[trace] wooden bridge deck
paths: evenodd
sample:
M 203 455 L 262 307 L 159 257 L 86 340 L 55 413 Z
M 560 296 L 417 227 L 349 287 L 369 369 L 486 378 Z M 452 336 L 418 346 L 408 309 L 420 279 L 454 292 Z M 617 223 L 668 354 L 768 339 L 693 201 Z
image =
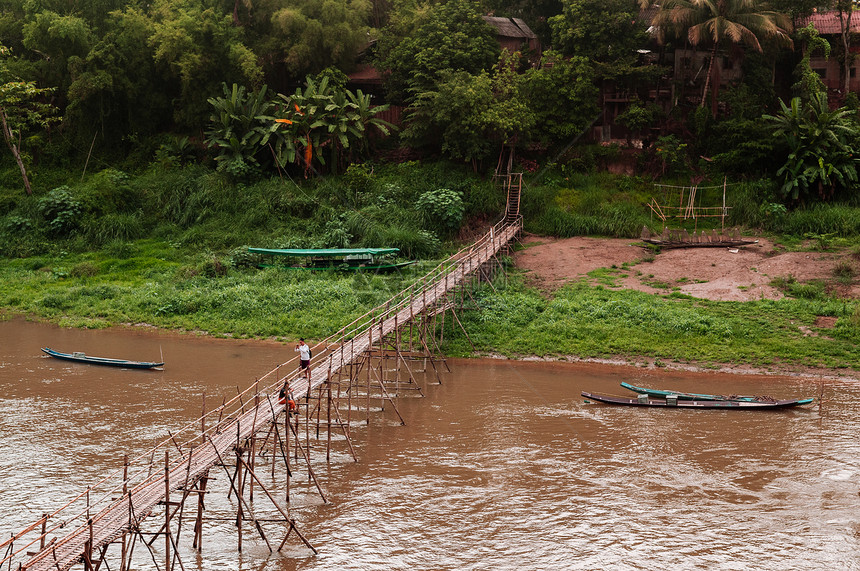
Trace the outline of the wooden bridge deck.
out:
M 276 423 L 285 406 L 278 402 L 277 392 L 287 381 L 294 396 L 301 398 L 325 384 L 333 374 L 361 358 L 377 343 L 422 315 L 443 304 L 448 296 L 463 284 L 464 280 L 494 258 L 521 230 L 521 218 L 505 219 L 474 244 L 451 257 L 416 283 L 314 347 L 313 365 L 309 379 L 302 378 L 291 366 L 289 375 L 281 375 L 281 367 L 273 370 L 236 398 L 184 427 L 146 454 L 131 461 L 122 469 L 107 476 L 51 514 L 45 516 L 0 544 L 0 567 L 32 571 L 63 571 L 83 560 L 86 568 L 90 568 L 87 558 L 102 551 L 124 534 L 133 530 L 160 505 L 171 505 L 171 494 L 185 494 L 216 465 L 223 464 L 225 458 L 234 458 L 237 444 Z M 164 455 L 163 469 L 153 468 L 161 463 L 155 454 Z

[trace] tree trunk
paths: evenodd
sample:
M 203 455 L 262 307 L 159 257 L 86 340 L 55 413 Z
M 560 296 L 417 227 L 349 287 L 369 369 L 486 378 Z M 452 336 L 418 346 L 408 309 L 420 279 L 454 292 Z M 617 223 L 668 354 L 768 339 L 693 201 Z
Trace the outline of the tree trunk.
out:
M 717 49 L 717 45 L 715 42 L 714 48 L 713 46 L 710 60 L 703 92 L 700 107 L 704 107 L 709 87 L 711 76 Z
M 0 107 L 0 127 L 2 127 L 3 135 L 8 147 L 12 152 L 15 158 L 21 172 L 25 188 L 28 195 L 32 195 L 32 190 L 23 161 L 20 155 L 19 146 L 15 144 L 14 136 L 8 124 L 4 108 Z
M 842 98 L 846 97 L 850 91 L 850 80 L 851 58 L 850 48 L 851 40 L 851 22 L 853 13 L 853 9 L 849 6 L 849 8 L 846 19 L 845 24 L 842 29 L 842 41 L 844 53 L 843 70 L 844 79 L 843 80 L 843 89 Z M 842 18 L 840 12 L 840 21 Z

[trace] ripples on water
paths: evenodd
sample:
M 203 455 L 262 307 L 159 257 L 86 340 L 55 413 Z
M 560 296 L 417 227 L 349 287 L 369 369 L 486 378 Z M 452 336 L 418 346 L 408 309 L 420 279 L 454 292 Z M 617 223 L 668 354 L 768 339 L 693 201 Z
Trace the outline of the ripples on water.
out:
M 830 381 L 825 388 L 826 403 L 797 410 L 760 412 L 629 409 L 582 402 L 580 390 L 623 394 L 619 381 L 703 392 L 771 394 L 778 396 L 818 396 L 818 383 L 808 379 L 701 375 L 578 366 L 473 361 L 454 363 L 440 386 L 422 378 L 427 398 L 402 398 L 397 404 L 408 425 L 400 426 L 393 411 L 374 412 L 370 426 L 354 418 L 351 426 L 359 462 L 354 464 L 342 437 L 337 437 L 331 466 L 315 464 L 330 502 L 324 506 L 313 490 L 297 485 L 291 504 L 300 529 L 321 552 L 316 557 L 292 540 L 281 554 L 269 555 L 264 543 L 247 528 L 241 555 L 232 523 L 208 523 L 202 558 L 185 548 L 182 557 L 186 569 L 284 571 L 297 569 L 858 569 L 860 446 L 857 441 L 860 388 L 854 381 Z M 142 451 L 170 431 L 199 415 L 202 391 L 218 402 L 291 355 L 282 346 L 189 339 L 174 340 L 125 333 L 68 331 L 15 321 L 0 324 L 0 447 L 0 532 L 5 533 L 49 510 L 119 464 L 122 454 Z M 81 367 L 39 357 L 39 347 L 54 344 L 57 348 L 132 358 L 151 358 L 165 344 L 166 371 L 157 373 Z M 235 513 L 235 506 L 212 495 L 211 515 Z M 279 543 L 284 531 L 268 523 L 269 534 Z M 256 500 L 262 515 L 272 507 Z

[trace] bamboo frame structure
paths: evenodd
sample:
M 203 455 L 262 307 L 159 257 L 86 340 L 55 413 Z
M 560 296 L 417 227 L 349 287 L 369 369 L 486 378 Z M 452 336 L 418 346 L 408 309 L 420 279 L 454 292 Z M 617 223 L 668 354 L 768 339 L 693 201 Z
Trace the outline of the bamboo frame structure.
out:
M 424 374 L 430 366 L 438 383 L 442 383 L 442 365 L 450 373 L 447 362 L 440 355 L 436 332 L 444 329 L 446 314 L 466 332 L 455 310 L 464 304 L 469 279 L 488 279 L 499 264 L 497 256 L 522 230 L 517 187 L 516 204 L 509 206 L 506 216 L 478 241 L 454 254 L 416 282 L 314 346 L 315 365 L 308 377 L 302 377 L 295 358 L 279 365 L 219 406 L 207 410 L 205 393 L 201 416 L 171 433 L 151 449 L 133 458 L 124 457 L 120 468 L 101 478 L 68 502 L 0 542 L 0 569 L 36 571 L 64 571 L 81 562 L 87 571 L 131 568 L 135 550 L 147 549 L 155 569 L 167 571 L 184 570 L 179 543 L 185 522 L 191 521 L 192 548 L 202 552 L 207 521 L 233 520 L 237 533 L 237 548 L 241 553 L 246 529 L 257 535 L 271 551 L 281 550 L 292 536 L 311 553 L 317 550 L 300 531 L 292 512 L 291 495 L 298 485 L 328 501 L 314 466 L 331 460 L 335 432 L 340 434 L 353 461 L 358 461 L 352 441 L 352 425 L 364 403 L 366 423 L 371 422 L 371 410 L 390 408 L 404 424 L 396 400 L 404 394 L 425 395 L 411 363 L 422 361 Z M 206 496 L 222 492 L 237 505 L 233 516 L 207 516 Z M 260 518 L 254 491 L 261 493 L 276 515 Z M 280 532 L 284 535 L 276 548 L 269 535 Z M 213 477 L 212 471 L 223 472 L 223 478 Z M 163 456 L 163 470 L 155 464 Z M 282 388 L 287 398 L 277 398 Z M 308 478 L 296 479 L 304 471 Z M 163 507 L 163 518 L 155 517 Z
M 678 186 L 657 184 L 653 186 L 678 190 L 678 206 L 669 204 L 667 195 L 666 203 L 660 204 L 655 197 L 647 204 L 652 213 L 665 224 L 669 218 L 684 220 L 693 219 L 697 229 L 698 218 L 721 218 L 721 231 L 725 231 L 725 219 L 731 207 L 726 204 L 727 181 L 725 177 L 723 184 L 716 186 L 701 187 L 697 185 L 687 186 Z M 700 200 L 699 190 L 722 189 L 722 206 L 697 206 L 695 201 Z

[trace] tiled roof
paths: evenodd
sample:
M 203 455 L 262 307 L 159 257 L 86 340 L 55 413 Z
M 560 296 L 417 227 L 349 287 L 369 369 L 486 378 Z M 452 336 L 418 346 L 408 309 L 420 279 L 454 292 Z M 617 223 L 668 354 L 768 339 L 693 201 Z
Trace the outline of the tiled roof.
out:
M 841 28 L 838 11 L 828 11 L 824 12 L 817 12 L 806 18 L 800 19 L 796 27 L 805 27 L 811 22 L 817 31 L 822 35 L 841 34 Z M 854 13 L 851 19 L 851 31 L 855 33 L 860 33 L 860 13 Z
M 504 37 L 523 38 L 532 39 L 537 37 L 522 19 L 516 18 L 510 18 L 490 16 L 483 16 L 483 19 L 497 30 L 497 34 Z

